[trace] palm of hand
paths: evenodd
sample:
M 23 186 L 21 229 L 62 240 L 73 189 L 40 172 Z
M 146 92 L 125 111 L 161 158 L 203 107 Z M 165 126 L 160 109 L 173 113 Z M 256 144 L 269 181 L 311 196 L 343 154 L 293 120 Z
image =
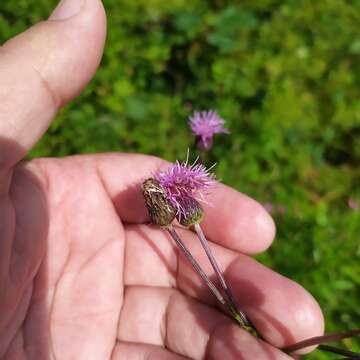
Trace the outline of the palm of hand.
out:
M 14 172 L 8 197 L 3 200 L 1 226 L 5 231 L 9 257 L 1 262 L 9 266 L 8 276 L 2 279 L 2 288 L 8 289 L 2 301 L 0 348 L 6 359 L 130 359 L 143 354 L 159 359 L 179 359 L 181 354 L 195 359 L 216 358 L 227 351 L 229 359 L 236 358 L 243 352 L 250 356 L 261 353 L 264 359 L 275 355 L 277 359 L 289 358 L 274 348 L 257 342 L 237 328 L 224 316 L 213 309 L 190 298 L 183 293 L 211 303 L 211 299 L 184 259 L 178 258 L 171 241 L 158 230 L 135 224 L 146 220 L 140 192 L 133 185 L 160 165 L 159 160 L 142 156 L 101 155 L 69 158 L 60 160 L 42 159 L 17 168 Z M 267 320 L 265 331 L 272 342 L 283 344 L 294 340 L 304 332 L 296 328 L 292 337 L 286 339 L 286 332 L 276 329 L 281 336 L 273 339 L 271 321 Z M 220 261 L 229 268 L 242 256 L 223 248 L 219 250 Z M 195 244 L 192 233 L 184 231 L 183 236 L 195 255 L 200 257 L 204 267 L 207 261 L 199 255 L 201 249 Z M 262 304 L 256 304 L 249 294 L 243 306 L 262 308 Z M 256 262 L 249 262 L 255 274 L 262 270 Z M 302 290 L 295 289 L 296 297 L 306 298 Z M 291 289 L 290 280 L 281 286 Z M 299 313 L 307 312 L 310 306 L 305 306 Z M 252 260 L 241 258 L 242 263 Z M 271 298 L 268 305 L 273 307 Z
M 1 307 L 4 311 L 1 316 L 2 332 L 7 333 L 2 336 L 2 354 L 9 343 L 7 357 L 12 359 L 33 358 L 83 358 L 83 348 L 94 358 L 105 359 L 110 357 L 115 342 L 123 291 L 122 278 L 122 265 L 125 235 L 123 226 L 108 195 L 95 171 L 91 171 L 91 166 L 77 167 L 77 160 L 60 162 L 50 161 L 39 161 L 29 166 L 18 168 L 14 173 L 9 197 L 5 201 L 5 214 L 2 218 L 11 249 L 9 273 L 2 288 L 8 289 Z M 94 339 L 90 348 L 82 343 L 89 338 Z
M 109 359 L 120 352 L 116 349 L 120 311 L 123 304 L 124 284 L 124 259 L 126 228 L 119 217 L 114 204 L 114 199 L 110 196 L 97 168 L 97 157 L 76 157 L 66 160 L 40 160 L 17 168 L 14 172 L 9 194 L 4 203 L 4 227 L 8 236 L 6 240 L 11 247 L 9 271 L 2 288 L 9 289 L 1 305 L 3 311 L 0 319 L 1 329 L 1 352 L 7 359 L 48 359 L 52 358 L 75 359 Z
M 8 236 L 6 240 L 11 247 L 8 276 L 2 285 L 9 290 L 1 305 L 3 310 L 0 321 L 3 325 L 1 330 L 1 352 L 6 359 L 95 359 L 126 358 L 132 353 L 151 352 L 155 358 L 181 358 L 160 349 L 121 344 L 118 333 L 123 331 L 119 325 L 120 315 L 126 318 L 135 314 L 121 314 L 124 297 L 124 259 L 127 234 L 135 226 L 123 224 L 117 211 L 115 201 L 109 192 L 98 166 L 99 157 L 76 157 L 65 160 L 38 160 L 17 168 L 14 172 L 9 194 L 4 203 L 4 227 Z M 132 289 L 132 302 L 145 302 L 141 287 Z M 136 325 L 131 331 L 125 330 L 124 338 L 130 339 L 138 337 Z M 137 204 L 132 203 L 133 209 L 123 208 L 125 217 L 130 216 L 137 208 Z M 149 333 L 149 338 L 138 338 L 138 342 L 149 343 L 154 336 Z M 105 166 L 112 160 L 110 155 L 102 159 Z M 149 292 L 158 292 L 162 298 L 161 290 L 155 288 Z M 131 306 L 126 306 L 125 311 L 132 310 Z M 131 174 L 126 174 L 131 180 Z

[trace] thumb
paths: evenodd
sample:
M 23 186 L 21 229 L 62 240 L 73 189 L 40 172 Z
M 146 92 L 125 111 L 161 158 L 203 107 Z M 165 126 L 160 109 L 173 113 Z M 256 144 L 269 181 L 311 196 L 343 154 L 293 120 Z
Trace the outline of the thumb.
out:
M 62 0 L 47 21 L 41 22 L 28 30 L 5 43 L 0 49 L 0 174 L 4 173 L 20 160 L 42 135 L 46 130 L 59 108 L 78 95 L 91 78 L 98 67 L 102 55 L 106 32 L 106 20 L 104 10 L 100 0 Z

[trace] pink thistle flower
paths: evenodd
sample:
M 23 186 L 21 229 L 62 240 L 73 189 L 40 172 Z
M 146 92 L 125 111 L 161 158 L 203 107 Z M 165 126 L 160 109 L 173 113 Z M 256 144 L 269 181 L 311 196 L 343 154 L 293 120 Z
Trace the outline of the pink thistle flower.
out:
M 357 210 L 358 208 L 358 204 L 356 200 L 350 197 L 351 198 L 349 198 L 347 203 L 349 208 L 353 210 Z
M 213 141 L 213 136 L 220 133 L 229 134 L 229 130 L 224 127 L 225 122 L 215 111 L 209 110 L 211 111 L 194 112 L 193 116 L 189 120 L 189 125 L 193 133 L 197 139 L 197 145 L 200 149 L 204 150 L 208 150 L 211 148 Z
M 268 213 L 272 214 L 274 210 L 274 207 L 272 203 L 270 202 L 266 202 L 268 203 L 264 203 L 263 206 Z
M 205 196 L 207 192 L 215 183 L 215 176 L 210 172 L 211 168 L 207 169 L 204 165 L 195 162 L 189 167 L 187 161 L 180 163 L 178 160 L 177 162 L 164 171 L 159 171 L 153 175 L 154 177 L 165 190 L 167 199 L 176 210 L 176 215 L 178 219 L 186 218 L 188 211 L 187 211 L 189 204 L 193 204 L 192 198 L 205 203 Z

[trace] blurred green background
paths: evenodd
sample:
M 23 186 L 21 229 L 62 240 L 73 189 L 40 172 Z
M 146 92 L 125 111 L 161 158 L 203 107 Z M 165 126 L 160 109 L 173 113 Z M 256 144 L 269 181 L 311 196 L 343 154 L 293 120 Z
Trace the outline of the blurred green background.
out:
M 32 152 L 31 156 L 62 156 L 70 154 L 109 151 L 141 152 L 160 156 L 169 160 L 184 159 L 187 148 L 194 142 L 186 122 L 193 110 L 216 108 L 232 132 L 230 136 L 218 136 L 208 159 L 209 163 L 218 162 L 215 173 L 226 183 L 270 206 L 278 228 L 277 239 L 271 249 L 258 258 L 274 269 L 296 280 L 309 290 L 321 304 L 327 320 L 327 331 L 344 330 L 360 326 L 360 207 L 360 158 L 360 30 L 360 2 L 335 0 L 305 1 L 245 0 L 241 1 L 209 0 L 104 0 L 108 16 L 108 39 L 101 67 L 83 95 L 62 111 L 44 138 Z M 57 0 L 2 0 L 0 4 L 0 38 L 1 42 L 36 22 L 46 18 Z M 360 341 L 348 340 L 341 345 L 360 351 Z M 308 359 L 333 359 L 329 354 L 311 354 Z

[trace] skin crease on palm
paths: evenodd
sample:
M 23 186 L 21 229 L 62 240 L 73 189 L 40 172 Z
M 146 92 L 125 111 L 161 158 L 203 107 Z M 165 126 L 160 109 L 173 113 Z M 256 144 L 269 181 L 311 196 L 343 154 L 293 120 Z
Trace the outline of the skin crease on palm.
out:
M 20 162 L 26 153 L 41 137 L 60 108 L 81 92 L 98 68 L 102 54 L 106 32 L 106 16 L 100 0 L 67 0 L 60 5 L 50 18 L 5 43 L 0 49 L 0 343 L 0 359 L 12 360 L 33 359 L 95 360 L 116 359 L 138 360 L 143 359 L 291 359 L 277 348 L 323 333 L 322 312 L 313 298 L 301 286 L 263 266 L 247 255 L 263 251 L 270 246 L 275 232 L 272 220 L 263 208 L 253 200 L 223 185 L 218 185 L 208 199 L 214 205 L 205 209 L 204 228 L 218 260 L 242 307 L 259 329 L 266 341 L 259 341 L 239 328 L 215 308 L 213 298 L 164 232 L 149 225 L 143 201 L 137 184 L 166 162 L 146 155 L 124 154 L 102 154 L 55 159 L 51 158 Z M 180 235 L 209 274 L 214 275 L 199 243 L 192 232 L 179 228 Z

